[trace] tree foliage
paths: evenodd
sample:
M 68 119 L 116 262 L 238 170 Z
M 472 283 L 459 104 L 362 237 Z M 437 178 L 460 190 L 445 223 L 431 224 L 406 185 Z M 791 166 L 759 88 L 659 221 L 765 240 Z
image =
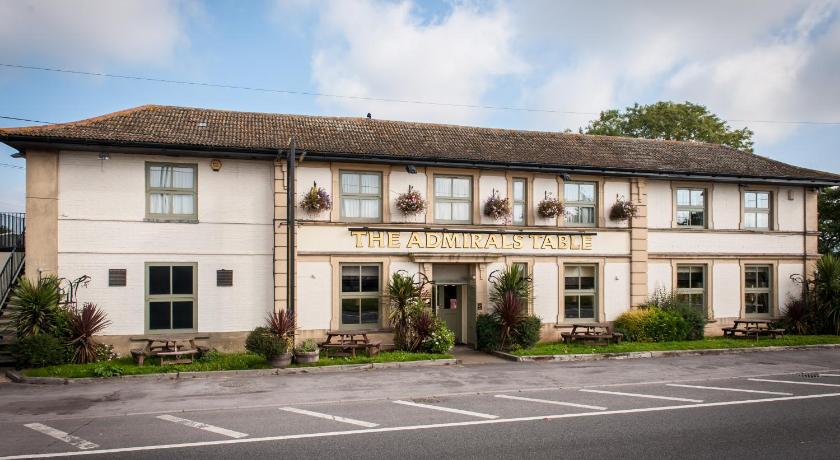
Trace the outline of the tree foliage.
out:
M 633 137 L 651 139 L 687 141 L 698 141 L 726 145 L 741 150 L 752 151 L 753 141 L 753 131 L 745 127 L 740 129 L 732 129 L 716 115 L 712 113 L 704 106 L 688 102 L 678 103 L 667 101 L 662 101 L 649 105 L 636 104 L 621 111 L 614 109 L 601 112 L 598 120 L 592 120 L 582 133 L 600 135 Z
M 840 187 L 825 188 L 820 194 L 818 201 L 819 229 L 819 253 L 832 253 L 837 254 L 840 250 Z

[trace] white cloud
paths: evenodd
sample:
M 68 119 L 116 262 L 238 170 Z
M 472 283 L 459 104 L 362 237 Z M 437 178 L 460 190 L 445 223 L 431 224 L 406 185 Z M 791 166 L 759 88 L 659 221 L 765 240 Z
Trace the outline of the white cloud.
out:
M 184 31 L 184 16 L 195 12 L 198 7 L 194 4 L 164 0 L 85 0 L 65 1 L 20 0 L 0 2 L 0 58 L 23 59 L 28 63 L 46 57 L 52 62 L 92 65 L 101 65 L 109 62 L 139 64 L 163 64 L 172 61 L 179 46 L 186 43 L 187 37 Z
M 405 99 L 463 104 L 480 104 L 487 93 L 504 77 L 522 73 L 526 67 L 513 51 L 512 44 L 514 37 L 508 11 L 501 7 L 483 10 L 468 4 L 455 4 L 446 15 L 427 21 L 419 19 L 410 2 L 392 3 L 374 0 L 355 2 L 329 2 L 323 5 L 319 23 L 320 41 L 312 61 L 312 76 L 319 90 L 324 93 L 384 98 Z M 433 105 L 401 104 L 324 98 L 320 101 L 328 107 L 359 115 L 371 112 L 376 117 L 458 123 L 475 122 L 487 113 L 481 110 L 444 108 Z

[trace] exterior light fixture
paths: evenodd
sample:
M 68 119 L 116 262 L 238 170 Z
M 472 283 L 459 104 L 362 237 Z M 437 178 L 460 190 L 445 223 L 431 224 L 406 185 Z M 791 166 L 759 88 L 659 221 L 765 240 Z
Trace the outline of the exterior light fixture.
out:
M 406 165 L 406 171 L 410 174 L 417 174 L 417 170 L 415 166 L 413 165 Z
M 110 154 L 106 152 L 101 152 L 98 154 L 98 158 L 101 160 L 109 160 L 110 158 Z

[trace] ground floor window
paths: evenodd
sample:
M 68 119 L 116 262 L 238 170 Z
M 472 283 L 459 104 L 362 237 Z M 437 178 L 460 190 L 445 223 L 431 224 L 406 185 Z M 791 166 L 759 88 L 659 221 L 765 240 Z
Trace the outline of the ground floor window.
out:
M 180 330 L 189 331 L 195 330 L 197 306 L 196 301 L 196 264 L 161 264 L 156 263 L 146 265 L 146 308 L 148 331 L 155 332 L 176 331 Z
M 772 311 L 771 267 L 767 265 L 745 265 L 745 272 L 744 311 L 747 316 L 769 316 Z
M 677 287 L 676 292 L 678 301 L 684 304 L 697 309 L 705 315 L 706 307 L 706 269 L 705 265 L 677 265 Z
M 377 264 L 341 264 L 341 326 L 362 326 L 369 327 L 378 325 L 380 318 L 380 297 L 381 267 Z
M 564 303 L 565 319 L 589 319 L 593 320 L 597 317 L 596 312 L 597 287 L 596 280 L 597 266 L 593 264 L 579 265 L 581 264 L 566 264 L 564 267 Z

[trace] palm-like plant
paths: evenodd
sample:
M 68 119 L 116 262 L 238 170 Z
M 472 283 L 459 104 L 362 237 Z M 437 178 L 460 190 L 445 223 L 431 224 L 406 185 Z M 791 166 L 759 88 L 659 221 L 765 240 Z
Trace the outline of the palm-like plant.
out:
M 414 352 L 419 350 L 424 342 L 430 337 L 434 331 L 436 320 L 430 308 L 421 303 L 415 303 L 411 309 L 411 324 L 413 332 L 407 339 L 408 343 L 408 351 Z
M 517 296 L 514 292 L 506 292 L 503 296 L 500 302 L 495 304 L 494 314 L 498 320 L 501 326 L 500 337 L 500 346 L 504 349 L 509 345 L 512 334 L 525 317 L 525 309 L 521 298 Z
M 266 321 L 268 329 L 283 342 L 284 348 L 284 353 L 290 349 L 293 342 L 293 335 L 296 329 L 297 329 L 294 314 L 290 311 L 282 309 L 278 312 L 269 313 Z
M 386 296 L 390 302 L 389 317 L 389 321 L 394 329 L 394 338 L 395 348 L 399 350 L 403 350 L 409 347 L 410 323 L 411 309 L 409 308 L 412 303 L 421 297 L 421 286 L 417 283 L 409 276 L 401 272 L 395 272 L 387 286 L 387 292 Z
M 97 305 L 93 303 L 84 303 L 81 308 L 70 309 L 68 317 L 68 321 L 70 336 L 69 346 L 73 351 L 72 361 L 80 364 L 96 362 L 97 358 L 97 352 L 101 344 L 95 340 L 94 336 L 100 333 L 111 324 L 105 312 L 99 309 Z
M 503 269 L 492 274 L 490 278 L 491 288 L 489 295 L 489 300 L 495 305 L 500 304 L 507 293 L 513 293 L 522 303 L 526 303 L 530 297 L 531 291 L 531 280 L 524 268 L 520 265 L 511 265 Z
M 25 277 L 21 278 L 9 303 L 19 307 L 11 317 L 18 337 L 24 337 L 36 335 L 53 333 L 56 325 L 60 321 L 62 313 L 58 306 L 60 298 L 58 279 L 52 275 L 40 279 L 35 283 Z
M 825 254 L 816 262 L 815 285 L 815 290 L 819 315 L 824 321 L 824 327 L 832 333 L 840 335 L 840 258 L 831 254 Z

